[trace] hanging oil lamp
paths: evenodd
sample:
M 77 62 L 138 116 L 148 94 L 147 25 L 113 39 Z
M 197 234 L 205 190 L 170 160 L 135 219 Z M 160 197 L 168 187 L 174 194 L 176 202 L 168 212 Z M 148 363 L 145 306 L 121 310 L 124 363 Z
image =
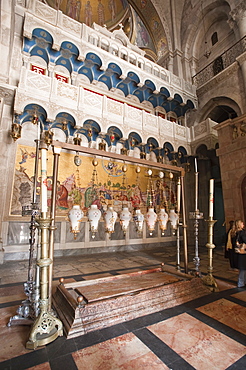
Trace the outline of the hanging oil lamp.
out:
M 123 207 L 122 211 L 121 211 L 119 216 L 120 220 L 120 223 L 125 236 L 127 230 L 129 226 L 129 224 L 132 218 L 131 212 L 129 211 L 128 207 Z
M 147 191 L 148 195 L 149 207 L 148 211 L 146 215 L 146 221 L 149 231 L 150 236 L 152 236 L 155 228 L 155 226 L 157 219 L 157 215 L 154 209 L 153 204 L 154 192 L 152 178 L 152 171 L 150 168 L 147 172 L 148 176 L 149 176 L 148 183 L 148 187 Z
M 141 212 L 140 208 L 136 208 L 133 218 L 133 220 L 135 223 L 136 229 L 138 234 L 141 234 L 143 231 L 144 220 L 144 216 Z
M 98 208 L 96 204 L 92 204 L 89 209 L 87 216 L 88 216 L 88 220 L 90 225 L 90 229 L 92 236 L 93 240 L 95 237 L 96 232 L 97 234 L 99 221 L 101 217 L 101 212 Z
M 121 211 L 119 216 L 122 229 L 125 235 L 127 230 L 129 226 L 130 221 L 132 217 L 131 213 L 129 210 L 127 205 L 124 205 L 124 199 L 122 202 L 122 211 Z M 122 187 L 124 192 L 126 188 L 125 180 L 126 182 L 126 176 L 127 166 L 125 163 L 122 167 L 123 176 Z
M 175 211 L 174 207 L 173 209 L 170 209 L 169 215 L 169 219 L 171 224 L 172 234 L 175 235 L 178 225 L 179 216 L 178 215 Z
M 150 237 L 151 236 L 152 236 L 155 229 L 155 225 L 157 220 L 157 215 L 153 207 L 150 207 L 146 215 L 146 221 L 148 228 Z
M 98 208 L 96 204 L 91 204 L 90 208 L 89 208 L 87 216 L 88 216 L 88 220 L 90 224 L 90 230 L 92 234 L 92 237 L 94 240 L 96 232 L 98 231 L 98 227 L 99 221 L 101 217 L 101 212 Z M 94 167 L 92 175 L 92 196 L 96 198 L 96 195 L 98 183 L 97 173 L 96 168 L 98 164 L 98 160 L 95 158 L 93 158 L 92 163 Z M 94 200 L 93 198 L 92 201 Z
M 74 235 L 74 239 L 76 239 L 77 235 L 80 231 L 80 223 L 82 220 L 84 216 L 84 214 L 80 207 L 80 204 L 74 204 L 72 208 L 69 212 L 68 214 L 68 218 L 70 222 L 70 233 L 71 231 Z M 74 164 L 76 165 L 77 169 L 76 168 L 77 176 L 77 180 L 79 187 L 80 185 L 79 174 L 79 170 L 78 168 L 81 164 L 81 159 L 77 152 L 74 158 Z
M 114 231 L 115 223 L 117 219 L 117 212 L 115 211 L 114 210 L 112 206 L 108 206 L 107 210 L 104 215 L 105 224 L 105 228 L 106 232 L 110 235 L 115 232 Z
M 159 225 L 161 232 L 162 237 L 165 233 L 165 231 L 167 227 L 167 222 L 169 218 L 169 217 L 164 207 L 161 207 L 159 212 L 158 215 L 158 219 Z
M 77 235 L 80 231 L 80 223 L 82 220 L 84 216 L 84 214 L 80 207 L 80 205 L 73 205 L 72 209 L 69 211 L 68 216 L 70 223 L 70 232 L 74 234 L 74 239 L 76 239 Z

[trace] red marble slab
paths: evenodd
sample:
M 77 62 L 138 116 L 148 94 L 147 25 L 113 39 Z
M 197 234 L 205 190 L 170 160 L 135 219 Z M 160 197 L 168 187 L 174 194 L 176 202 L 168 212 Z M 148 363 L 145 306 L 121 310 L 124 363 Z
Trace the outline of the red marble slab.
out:
M 174 283 L 182 280 L 184 280 L 173 275 L 161 272 L 161 269 L 150 270 L 137 272 L 116 276 L 112 276 L 108 278 L 104 279 L 97 279 L 92 282 L 91 281 L 83 282 L 82 286 L 75 288 L 76 292 L 84 297 L 87 303 L 90 303 L 109 298 L 115 297 L 126 294 L 133 294 L 141 291 Z

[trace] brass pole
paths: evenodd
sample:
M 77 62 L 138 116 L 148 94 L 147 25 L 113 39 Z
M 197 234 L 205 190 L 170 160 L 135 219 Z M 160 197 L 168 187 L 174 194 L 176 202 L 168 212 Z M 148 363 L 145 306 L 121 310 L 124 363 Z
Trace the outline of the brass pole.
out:
M 177 186 L 177 213 L 178 217 L 177 234 L 177 253 L 176 266 L 177 270 L 180 270 L 180 227 L 180 204 L 181 188 L 181 184 L 180 177 L 178 177 Z
M 208 220 L 206 220 L 208 223 L 208 242 L 206 245 L 206 246 L 208 249 L 208 272 L 206 276 L 202 279 L 204 283 L 205 284 L 209 286 L 212 290 L 213 291 L 218 291 L 218 286 L 212 274 L 213 270 L 213 262 L 212 264 L 213 256 L 213 250 L 215 247 L 215 245 L 213 243 L 213 229 L 214 225 L 217 221 L 218 220 L 213 220 L 213 218 L 211 215 Z
M 186 215 L 185 200 L 184 181 L 184 177 L 181 173 L 181 185 L 182 203 L 182 215 L 183 223 L 182 221 L 183 233 L 183 237 L 184 255 L 184 269 L 186 274 L 188 274 L 188 258 L 187 239 L 187 232 Z
M 54 247 L 54 232 L 56 228 L 55 224 L 56 202 L 57 185 L 58 171 L 59 155 L 60 157 L 61 148 L 56 148 L 58 147 L 53 146 L 53 174 L 51 202 L 50 216 L 51 218 L 50 226 L 49 241 L 49 257 L 52 262 L 49 266 L 49 311 L 51 310 L 52 302 L 52 289 L 53 273 L 53 269 Z

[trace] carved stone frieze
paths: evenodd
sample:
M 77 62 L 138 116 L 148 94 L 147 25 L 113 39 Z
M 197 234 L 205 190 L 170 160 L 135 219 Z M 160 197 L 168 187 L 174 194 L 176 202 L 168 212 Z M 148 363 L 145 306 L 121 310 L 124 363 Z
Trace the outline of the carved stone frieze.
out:
M 43 2 L 37 1 L 35 3 L 35 8 L 34 13 L 36 16 L 41 18 L 55 25 L 56 23 L 57 11 L 51 7 L 42 3 Z
M 94 107 L 94 109 L 98 109 L 102 110 L 103 98 L 103 96 L 101 95 L 95 94 L 89 91 L 85 90 L 84 91 L 84 103 L 90 107 Z
M 62 27 L 66 29 L 69 32 L 75 33 L 77 37 L 78 36 L 81 35 L 82 25 L 78 22 L 67 16 L 63 15 L 62 18 Z
M 58 96 L 73 100 L 74 101 L 76 102 L 77 100 L 78 95 L 78 91 L 77 87 L 73 86 L 67 84 L 62 82 L 58 82 L 57 90 L 57 94 Z
M 145 117 L 145 126 L 149 126 L 153 128 L 153 127 L 158 128 L 158 121 L 156 116 L 151 115 L 151 116 L 148 114 L 146 114 Z
M 160 130 L 161 134 L 167 134 L 168 136 L 172 136 L 173 134 L 173 123 L 171 121 L 163 120 L 162 121 L 162 122 L 160 126 Z
M 199 125 L 194 126 L 194 133 L 195 137 L 197 137 L 205 133 L 206 133 L 207 129 L 206 121 L 204 121 L 198 124 Z
M 139 122 L 139 120 L 142 120 L 142 111 L 133 107 L 128 106 L 128 118 L 132 120 L 135 120 Z
M 123 114 L 123 107 L 124 109 L 123 103 L 118 102 L 111 99 L 108 99 L 107 102 L 107 106 L 108 110 L 107 108 L 108 113 L 112 113 L 116 115 L 122 116 Z
M 40 75 L 37 73 L 29 72 L 27 76 L 26 86 L 31 89 L 35 89 L 37 91 L 37 95 L 39 95 L 41 91 L 44 92 L 49 95 L 51 84 L 51 80 L 49 77 Z
M 173 75 L 172 78 L 172 82 L 177 86 L 182 87 L 182 82 L 181 78 L 180 78 L 177 76 Z
M 184 126 L 176 125 L 175 126 L 176 131 L 175 129 L 176 133 L 176 135 L 180 136 L 185 138 L 186 136 L 186 128 Z

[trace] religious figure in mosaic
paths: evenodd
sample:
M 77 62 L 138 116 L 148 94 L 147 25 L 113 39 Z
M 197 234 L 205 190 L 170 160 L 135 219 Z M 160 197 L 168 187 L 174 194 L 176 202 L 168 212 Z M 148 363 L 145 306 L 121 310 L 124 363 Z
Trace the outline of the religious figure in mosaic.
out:
M 88 0 L 85 6 L 85 23 L 87 26 L 91 26 L 92 24 L 92 7 L 90 1 Z
M 105 17 L 104 10 L 104 6 L 101 1 L 102 0 L 98 0 L 98 5 L 97 9 L 98 15 L 98 24 L 102 26 L 105 24 Z
M 111 20 L 114 20 L 116 15 L 116 5 L 115 0 L 109 0 L 108 5 L 109 10 L 111 15 Z

